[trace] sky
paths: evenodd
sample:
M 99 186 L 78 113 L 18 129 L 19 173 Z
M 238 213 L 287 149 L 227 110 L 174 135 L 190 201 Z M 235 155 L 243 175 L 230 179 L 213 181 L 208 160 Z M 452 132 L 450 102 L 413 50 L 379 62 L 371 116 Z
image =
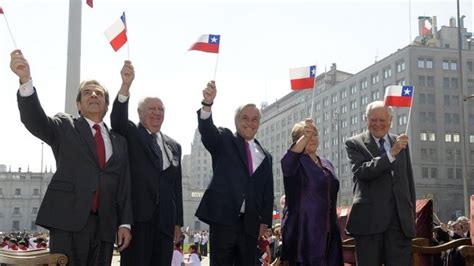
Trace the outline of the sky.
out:
M 272 103 L 290 92 L 289 68 L 316 65 L 318 75 L 335 62 L 339 70 L 355 74 L 379 60 L 408 45 L 418 34 L 418 16 L 437 16 L 438 26 L 447 25 L 450 17 L 456 17 L 456 1 L 398 0 L 393 1 L 377 0 L 207 0 L 94 0 L 94 8 L 89 7 L 82 1 L 82 27 L 81 80 L 96 79 L 108 88 L 111 99 L 115 98 L 121 83 L 120 71 L 124 60 L 130 59 L 135 68 L 136 76 L 131 88 L 130 119 L 137 122 L 136 104 L 142 96 L 158 96 L 164 101 L 166 111 L 162 131 L 182 144 L 183 154 L 189 154 L 197 122 L 196 111 L 201 107 L 202 91 L 209 80 L 213 79 L 216 65 L 217 96 L 213 108 L 214 124 L 234 129 L 233 114 L 238 105 L 251 102 L 259 105 L 263 102 Z M 15 171 L 19 168 L 40 171 L 42 154 L 44 167 L 55 169 L 55 161 L 50 148 L 45 143 L 43 154 L 41 141 L 29 133 L 20 121 L 16 100 L 19 79 L 9 70 L 10 52 L 15 49 L 6 25 L 6 17 L 18 47 L 29 61 L 34 84 L 45 112 L 51 116 L 64 111 L 66 78 L 68 10 L 69 0 L 0 0 L 5 16 L 0 15 L 0 115 L 4 123 L 0 131 L 0 163 Z M 120 50 L 114 53 L 103 33 L 124 11 L 126 12 L 129 42 Z M 221 34 L 220 55 L 198 52 L 186 52 L 201 34 Z M 460 0 L 461 15 L 466 15 L 465 24 L 469 32 L 473 31 L 473 0 Z M 110 109 L 104 121 L 109 124 Z

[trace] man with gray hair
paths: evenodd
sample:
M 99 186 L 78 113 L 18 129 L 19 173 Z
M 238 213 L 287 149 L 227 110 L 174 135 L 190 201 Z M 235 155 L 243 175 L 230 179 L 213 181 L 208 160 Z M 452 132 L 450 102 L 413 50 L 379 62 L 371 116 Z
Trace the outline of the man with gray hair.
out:
M 132 227 L 132 240 L 128 249 L 121 254 L 121 265 L 154 265 L 167 266 L 171 265 L 174 244 L 180 240 L 181 228 L 183 224 L 182 180 L 181 161 L 181 147 L 177 142 L 161 132 L 161 128 L 165 113 L 165 108 L 161 99 L 154 97 L 146 97 L 140 100 L 138 106 L 139 121 L 138 125 L 128 120 L 129 89 L 135 76 L 134 70 L 130 61 L 126 61 L 122 74 L 123 84 L 113 105 L 111 116 L 111 123 L 113 128 L 127 139 L 131 173 L 131 183 L 133 214 L 135 223 Z
M 395 135 L 389 133 L 392 117 L 390 108 L 385 106 L 383 101 L 375 101 L 367 105 L 366 116 L 368 131 L 350 138 L 345 143 L 347 154 L 352 167 L 354 188 L 353 204 L 347 224 L 346 229 L 355 239 L 357 265 L 370 266 L 379 266 L 383 264 L 389 266 L 410 265 L 411 240 L 415 235 L 415 209 L 416 203 L 414 181 L 410 157 L 408 149 L 408 138 L 407 134 Z
M 214 81 L 209 81 L 203 92 L 202 108 L 198 112 L 198 127 L 203 144 L 212 156 L 213 176 L 196 212 L 196 216 L 204 222 L 210 225 L 209 241 L 211 249 L 210 256 L 210 265 L 255 265 L 257 246 L 257 240 L 264 235 L 266 229 L 272 227 L 273 197 L 273 180 L 271 156 L 260 144 L 255 138 L 260 123 L 261 113 L 253 103 L 240 106 L 236 111 L 234 119 L 237 132 L 235 133 L 226 128 L 216 127 L 213 122 L 211 114 L 211 107 L 214 102 L 217 90 Z

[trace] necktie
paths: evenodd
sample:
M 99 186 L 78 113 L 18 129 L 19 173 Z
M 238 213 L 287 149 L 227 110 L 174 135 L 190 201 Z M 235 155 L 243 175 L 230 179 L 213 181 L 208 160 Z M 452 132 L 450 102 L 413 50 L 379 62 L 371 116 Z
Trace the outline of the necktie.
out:
M 379 148 L 382 154 L 386 153 L 386 150 L 384 146 L 385 139 L 383 138 L 382 137 L 379 141 L 379 146 L 380 144 Z
M 159 170 L 162 170 L 163 166 L 163 156 L 162 151 L 159 145 L 158 146 L 157 135 L 156 133 L 152 133 L 151 135 L 152 139 L 152 148 L 154 152 L 158 158 L 158 162 L 161 169 Z
M 245 142 L 246 153 L 247 155 L 247 160 L 248 164 L 247 164 L 249 175 L 252 175 L 253 173 L 253 162 L 251 153 L 250 149 L 249 144 L 248 142 Z
M 100 168 L 103 169 L 105 166 L 106 157 L 105 152 L 105 146 L 103 138 L 101 133 L 101 129 L 99 125 L 95 124 L 93 127 L 96 131 L 94 138 L 96 146 L 96 151 Z M 93 200 L 92 207 L 92 212 L 95 213 L 97 212 L 99 205 L 99 184 L 98 186 Z

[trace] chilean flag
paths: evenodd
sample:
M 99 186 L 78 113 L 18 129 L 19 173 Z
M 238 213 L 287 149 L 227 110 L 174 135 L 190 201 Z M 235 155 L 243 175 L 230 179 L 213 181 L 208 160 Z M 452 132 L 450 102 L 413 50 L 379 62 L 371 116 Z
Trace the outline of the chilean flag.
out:
M 426 18 L 423 23 L 422 35 L 425 36 L 429 35 L 430 32 L 431 34 L 432 27 L 431 18 Z
M 313 66 L 305 67 L 290 69 L 291 89 L 294 90 L 310 89 L 314 88 L 315 84 L 316 67 L 314 64 Z
M 213 53 L 219 53 L 220 35 L 207 34 L 203 34 L 189 49 L 189 51 L 192 50 L 200 51 L 204 52 Z
M 87 5 L 89 5 L 92 9 L 93 7 L 93 0 L 86 0 Z
M 414 88 L 413 86 L 407 86 L 391 85 L 386 87 L 384 99 L 385 106 L 406 107 L 411 107 Z
M 272 217 L 274 218 L 272 219 L 279 219 L 280 217 L 280 212 L 278 210 L 274 210 L 273 213 Z
M 4 14 L 3 8 L 0 6 L 0 14 Z
M 125 12 L 123 12 L 123 15 L 116 21 L 115 21 L 113 25 L 108 28 L 105 32 L 106 37 L 110 43 L 114 51 L 118 51 L 127 41 L 127 36 L 126 31 L 127 33 L 126 25 Z

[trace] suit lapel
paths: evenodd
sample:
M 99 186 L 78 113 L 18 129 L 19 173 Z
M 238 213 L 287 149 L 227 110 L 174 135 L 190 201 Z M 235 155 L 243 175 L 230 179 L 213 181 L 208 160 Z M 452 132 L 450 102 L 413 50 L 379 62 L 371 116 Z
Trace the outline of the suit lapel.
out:
M 364 143 L 367 148 L 372 155 L 374 157 L 379 156 L 381 152 L 377 144 L 374 139 L 369 132 L 366 132 L 364 136 L 363 135 L 364 141 Z
M 80 118 L 79 118 L 75 121 L 76 129 L 81 137 L 84 141 L 86 144 L 91 155 L 94 159 L 97 164 L 98 164 L 98 158 L 96 150 L 95 143 L 89 123 L 81 116 Z
M 156 155 L 151 146 L 151 139 L 150 135 L 147 130 L 143 126 L 140 122 L 138 125 L 138 138 L 140 143 L 144 149 L 147 155 L 157 168 L 161 168 L 163 167 L 159 165 L 159 160 L 156 159 L 162 157 L 162 155 Z
M 238 152 L 239 158 L 240 158 L 242 163 L 246 170 L 247 168 L 248 163 L 247 160 L 247 154 L 245 148 L 245 140 L 237 133 L 235 133 L 234 136 L 235 136 L 234 140 L 234 144 Z

